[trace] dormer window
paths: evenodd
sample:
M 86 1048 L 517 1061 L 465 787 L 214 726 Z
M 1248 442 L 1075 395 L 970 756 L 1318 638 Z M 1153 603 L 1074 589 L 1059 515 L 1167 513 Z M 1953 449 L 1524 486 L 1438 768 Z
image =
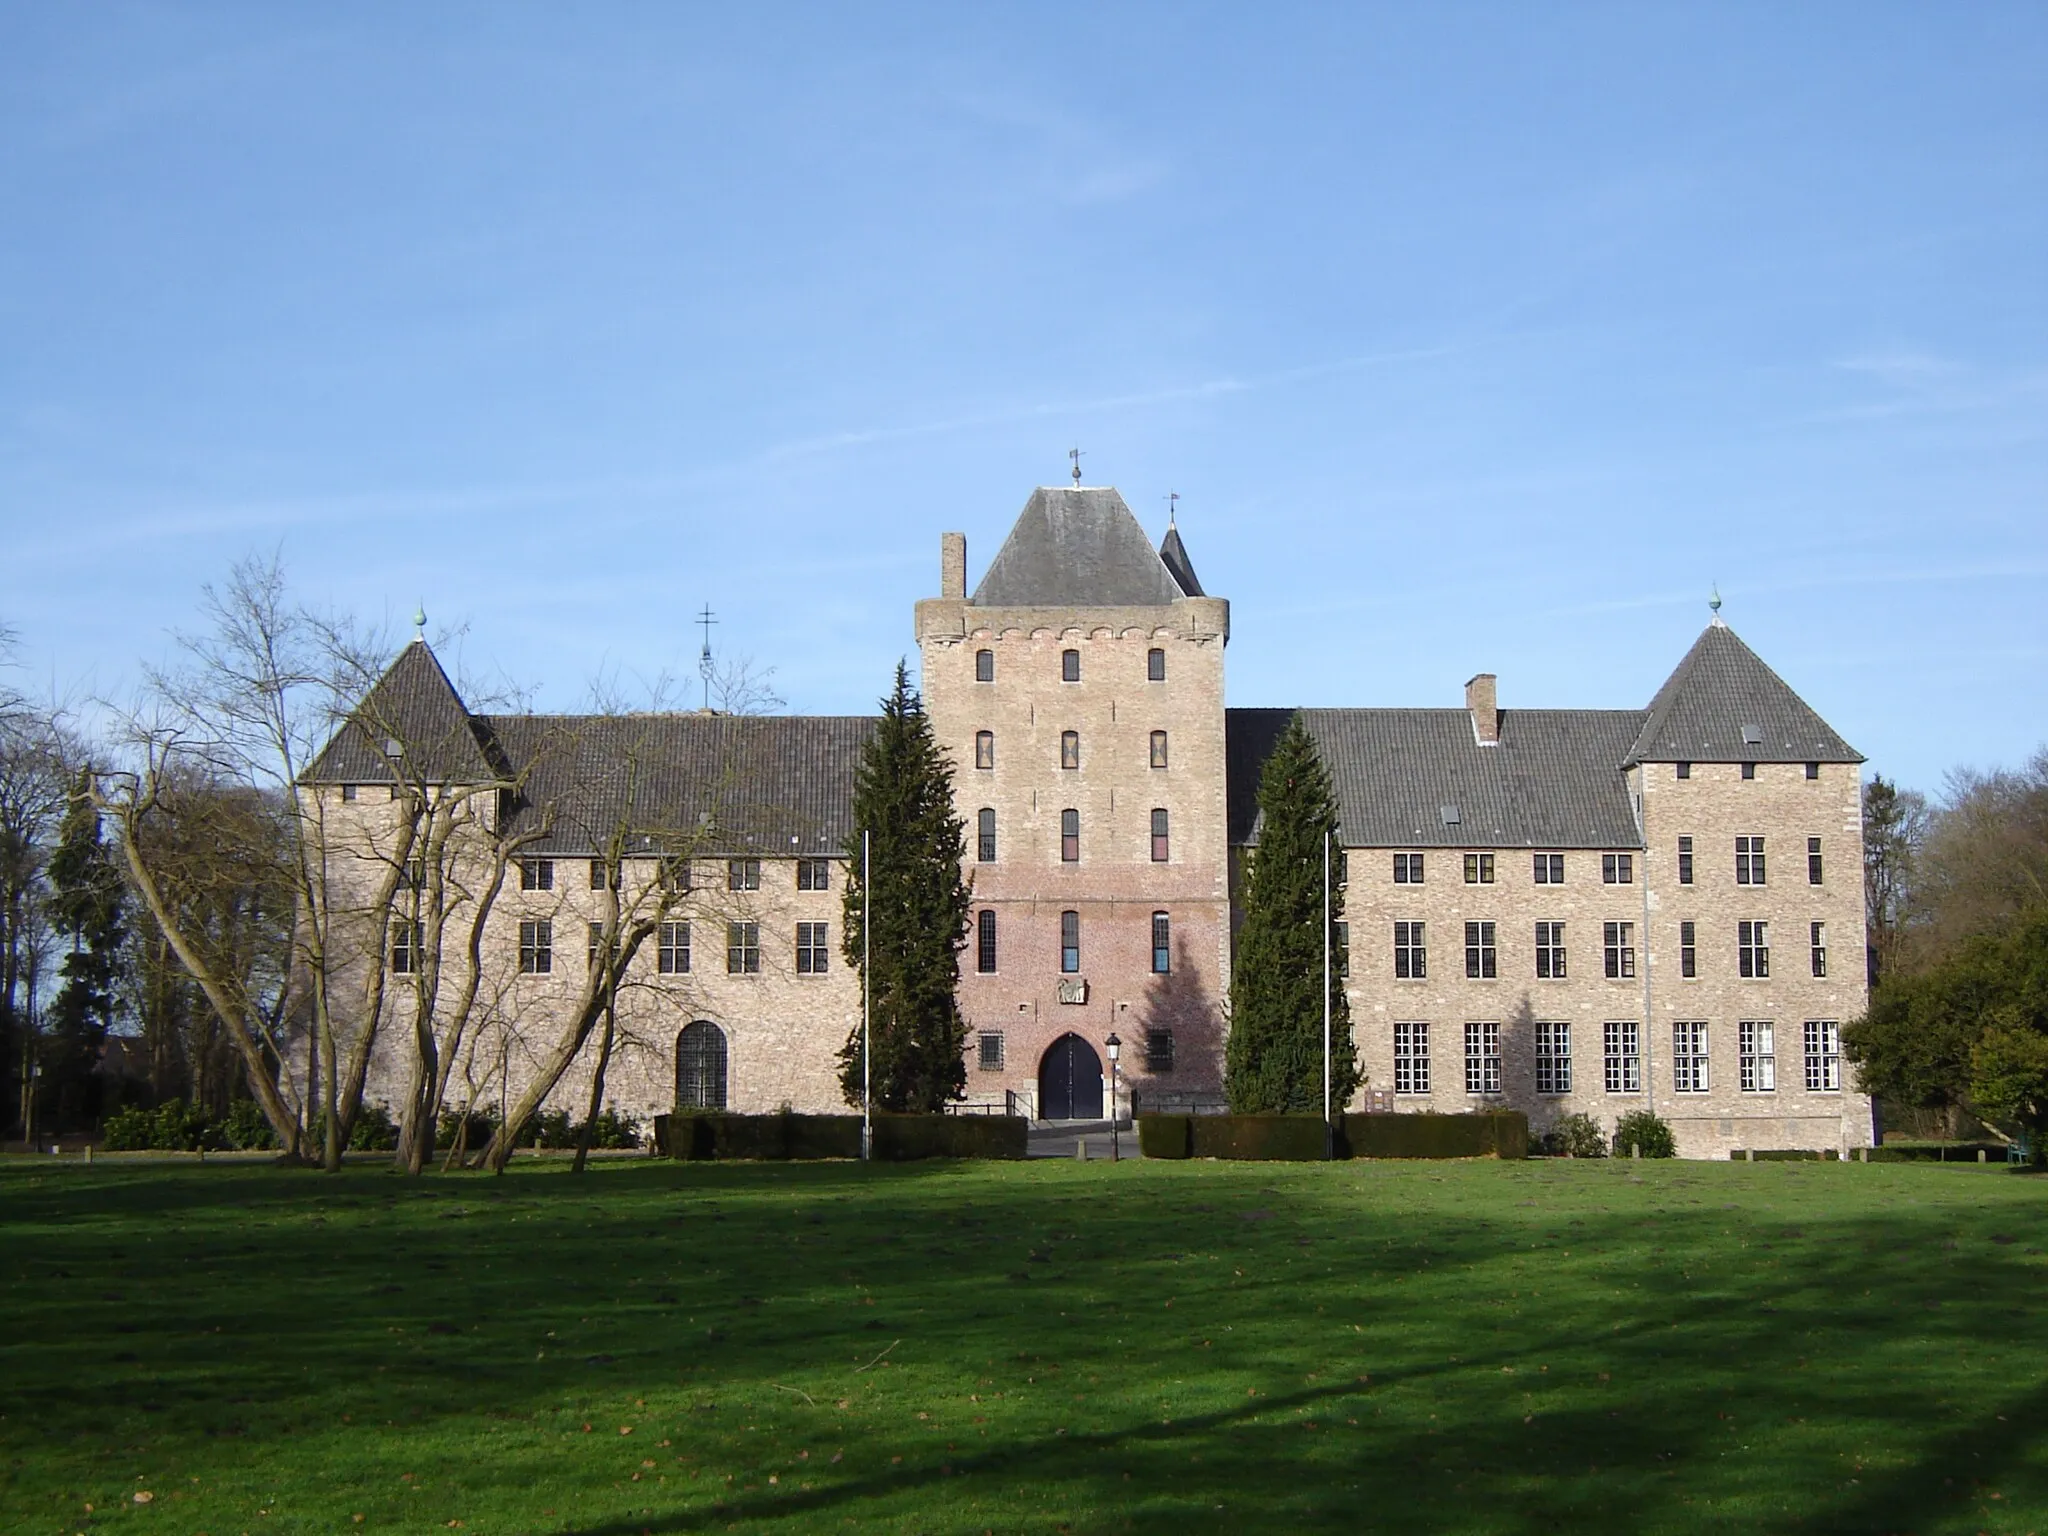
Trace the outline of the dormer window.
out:
M 1067 649 L 1062 652 L 1061 665 L 1062 682 L 1075 683 L 1081 681 L 1081 659 L 1079 651 L 1075 649 Z

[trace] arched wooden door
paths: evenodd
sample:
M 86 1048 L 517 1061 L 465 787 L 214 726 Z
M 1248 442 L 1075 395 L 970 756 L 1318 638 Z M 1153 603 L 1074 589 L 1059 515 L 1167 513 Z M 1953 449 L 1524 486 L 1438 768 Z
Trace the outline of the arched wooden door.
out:
M 727 1105 L 727 1042 L 724 1032 L 712 1022 L 700 1020 L 689 1024 L 679 1033 L 676 1054 L 676 1089 L 675 1106 L 678 1111 L 697 1109 L 723 1110 Z
M 1042 1059 L 1039 1075 L 1040 1118 L 1046 1120 L 1099 1120 L 1104 1116 L 1104 1087 L 1101 1060 L 1092 1046 L 1080 1036 L 1068 1033 L 1053 1043 Z

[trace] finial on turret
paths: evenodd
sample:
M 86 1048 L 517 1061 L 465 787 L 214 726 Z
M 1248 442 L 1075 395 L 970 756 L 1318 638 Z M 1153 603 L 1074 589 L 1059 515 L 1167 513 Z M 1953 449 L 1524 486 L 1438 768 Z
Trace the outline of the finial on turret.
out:
M 1081 484 L 1082 476 L 1080 461 L 1084 453 L 1076 446 L 1069 450 L 1068 456 L 1072 462 L 1072 478 L 1077 489 Z
M 1716 582 L 1711 588 L 1708 605 L 1713 615 L 1712 623 L 1717 625 L 1721 623 L 1720 612 L 1723 601 L 1718 591 L 1718 586 Z
M 1169 501 L 1169 530 L 1176 527 L 1176 519 L 1177 503 L 1180 498 L 1178 491 L 1169 491 L 1166 499 Z
M 426 621 L 426 614 L 422 602 L 417 606 L 413 619 L 417 639 L 424 640 L 424 628 Z

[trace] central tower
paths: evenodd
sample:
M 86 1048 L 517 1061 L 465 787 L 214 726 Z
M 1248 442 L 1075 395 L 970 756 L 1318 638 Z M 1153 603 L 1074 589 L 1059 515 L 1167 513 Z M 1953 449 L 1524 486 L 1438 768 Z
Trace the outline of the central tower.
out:
M 1114 488 L 1038 488 L 970 598 L 963 534 L 942 535 L 941 595 L 915 607 L 923 693 L 938 741 L 954 762 L 957 809 L 966 824 L 974 907 L 959 996 L 969 1025 L 969 1100 L 1010 1098 L 1040 1119 L 1095 1119 L 1107 1113 L 1105 1041 L 1120 1037 L 1124 1086 L 1155 1102 L 1220 1086 L 1229 961 L 1224 695 L 1228 602 L 1204 594 L 1175 527 L 1157 550 Z

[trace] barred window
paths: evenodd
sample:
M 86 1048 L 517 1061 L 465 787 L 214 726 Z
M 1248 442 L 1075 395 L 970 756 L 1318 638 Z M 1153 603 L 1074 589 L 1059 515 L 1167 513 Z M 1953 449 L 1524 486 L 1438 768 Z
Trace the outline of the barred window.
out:
M 978 1036 L 978 1069 L 985 1072 L 999 1072 L 1004 1070 L 1004 1035 L 998 1031 L 981 1031 Z
M 1604 974 L 1608 979 L 1631 979 L 1636 973 L 1632 922 L 1605 922 L 1603 926 L 1603 944 Z
M 1152 913 L 1151 927 L 1152 973 L 1162 975 L 1169 974 L 1171 967 L 1171 932 L 1170 915 L 1163 910 Z
M 1495 923 L 1491 921 L 1472 921 L 1464 924 L 1465 946 L 1465 973 L 1468 978 L 1491 979 L 1497 975 L 1497 958 L 1495 940 Z
M 1533 855 L 1533 869 L 1534 883 L 1541 885 L 1562 885 L 1564 881 L 1564 855 L 1560 853 L 1538 853 Z
M 1809 1020 L 1804 1023 L 1804 1059 L 1806 1089 L 1812 1092 L 1835 1092 L 1840 1090 L 1840 1055 L 1839 1022 L 1829 1020 Z
M 1536 1091 L 1540 1094 L 1569 1094 L 1572 1090 L 1572 1068 L 1570 1042 L 1570 1027 L 1568 1023 L 1538 1021 L 1535 1026 L 1536 1036 Z
M 1429 1051 L 1429 1024 L 1422 1022 L 1394 1024 L 1395 1094 L 1426 1094 L 1430 1092 Z
M 1537 922 L 1535 926 L 1536 966 L 1535 973 L 1538 979 L 1566 980 L 1567 972 L 1565 937 L 1565 924 L 1561 922 Z
M 1810 953 L 1811 975 L 1816 978 L 1825 978 L 1827 974 L 1826 926 L 1823 921 L 1810 922 Z
M 756 891 L 760 889 L 760 860 L 751 858 L 728 859 L 728 889 L 734 891 Z
M 728 974 L 758 974 L 760 970 L 759 922 L 728 922 L 727 968 Z
M 1614 885 L 1633 884 L 1633 859 L 1631 854 L 1623 853 L 1602 854 L 1602 874 L 1603 884 Z
M 1501 1088 L 1500 1024 L 1496 1022 L 1467 1023 L 1464 1027 L 1465 1061 L 1465 1091 L 1469 1094 L 1500 1094 Z
M 1679 923 L 1680 953 L 1680 973 L 1683 978 L 1692 979 L 1697 977 L 1697 964 L 1696 921 L 1686 920 Z
M 976 731 L 974 746 L 974 765 L 977 770 L 993 770 L 995 750 L 993 732 L 988 730 Z
M 1605 1091 L 1612 1094 L 1634 1094 L 1640 1092 L 1639 1025 L 1629 1021 L 1614 1021 L 1603 1024 L 1603 1074 Z
M 1062 911 L 1060 922 L 1061 932 L 1061 972 L 1075 975 L 1080 969 L 1080 919 L 1078 911 Z
M 799 858 L 797 862 L 797 889 L 801 891 L 825 891 L 830 889 L 830 878 L 831 860 L 823 858 Z
M 1160 682 L 1166 679 L 1166 652 L 1159 648 L 1151 648 L 1147 654 L 1147 681 Z
M 1818 886 L 1824 883 L 1822 840 L 1818 835 L 1807 839 L 1807 864 L 1809 884 Z
M 1680 1093 L 1707 1093 L 1709 1083 L 1707 1047 L 1708 1035 L 1706 1022 L 1688 1021 L 1673 1023 L 1673 1057 L 1674 1091 Z
M 989 683 L 994 681 L 995 673 L 995 659 L 993 651 L 989 649 L 978 649 L 975 654 L 975 680 L 979 683 Z
M 1424 979 L 1426 975 L 1425 923 L 1397 921 L 1394 925 L 1394 963 L 1396 979 Z
M 1694 881 L 1694 853 L 1693 838 L 1689 836 L 1680 836 L 1677 841 L 1677 861 L 1678 883 L 1682 885 L 1692 885 Z
M 1492 884 L 1495 879 L 1495 855 L 1491 853 L 1465 853 L 1464 858 L 1464 881 L 1468 884 Z
M 390 957 L 390 969 L 393 974 L 413 974 L 423 966 L 424 924 L 417 920 L 395 919 L 391 922 Z
M 687 921 L 660 923 L 657 938 L 657 970 L 659 974 L 688 974 L 691 969 L 691 924 Z
M 1168 733 L 1162 729 L 1150 732 L 1149 762 L 1152 769 L 1166 769 L 1169 765 L 1168 742 Z
M 1744 1093 L 1771 1092 L 1775 1090 L 1775 1063 L 1773 1022 L 1768 1020 L 1744 1020 L 1738 1024 L 1739 1088 Z
M 1067 649 L 1062 652 L 1061 666 L 1063 682 L 1074 683 L 1081 681 L 1081 659 L 1079 651 L 1075 649 Z
M 796 926 L 796 968 L 799 975 L 814 975 L 825 974 L 828 968 L 828 924 L 821 921 L 799 922 Z
M 1173 1030 L 1155 1028 L 1146 1030 L 1145 1041 L 1145 1068 L 1148 1073 L 1171 1073 L 1175 1067 L 1175 1050 Z
M 977 861 L 983 863 L 995 862 L 997 855 L 996 813 L 993 808 L 984 807 L 977 812 Z
M 1424 884 L 1424 854 L 1419 853 L 1397 853 L 1393 855 L 1394 865 L 1394 882 L 1405 884 Z
M 1742 978 L 1761 979 L 1769 977 L 1768 922 L 1761 920 L 1743 920 L 1738 924 L 1738 951 L 1739 973 Z
M 1079 861 L 1080 827 L 1080 814 L 1077 808 L 1062 809 L 1060 816 L 1061 838 L 1061 861 L 1070 863 Z
M 1741 885 L 1766 885 L 1765 839 L 1761 836 L 1738 836 L 1735 840 L 1736 884 Z
M 1150 846 L 1152 862 L 1168 862 L 1170 857 L 1169 812 L 1164 808 L 1156 808 L 1151 811 L 1150 824 Z
M 976 938 L 977 972 L 981 974 L 995 974 L 997 970 L 997 915 L 993 910 L 985 909 L 976 914 Z
M 552 925 L 550 919 L 522 920 L 519 931 L 519 968 L 522 974 L 550 974 L 552 969 Z
M 550 859 L 523 859 L 519 861 L 521 890 L 542 891 L 552 890 L 554 882 L 554 861 Z
M 1078 731 L 1066 730 L 1061 733 L 1060 742 L 1060 769 L 1065 770 L 1077 770 L 1080 766 L 1080 749 Z

